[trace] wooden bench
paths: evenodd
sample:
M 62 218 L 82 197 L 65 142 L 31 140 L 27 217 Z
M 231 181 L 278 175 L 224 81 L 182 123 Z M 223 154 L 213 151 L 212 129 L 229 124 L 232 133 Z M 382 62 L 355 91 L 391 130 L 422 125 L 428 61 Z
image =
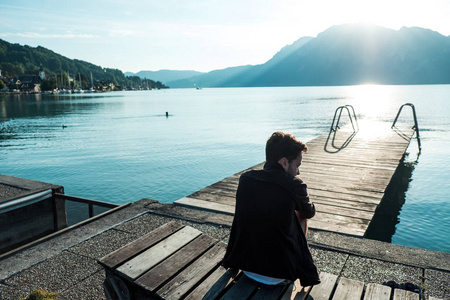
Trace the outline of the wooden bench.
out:
M 298 281 L 290 285 L 270 286 L 258 283 L 250 279 L 237 270 L 222 268 L 221 263 L 226 250 L 226 244 L 213 238 L 190 226 L 185 226 L 175 222 L 170 222 L 158 228 L 152 232 L 113 252 L 98 261 L 106 269 L 106 278 L 104 282 L 105 295 L 109 299 L 284 299 L 364 299 L 389 299 L 394 292 L 394 300 L 406 299 L 419 300 L 419 295 L 401 290 L 394 291 L 389 287 L 371 283 L 367 285 L 363 298 L 364 282 L 343 278 L 338 279 L 336 275 L 325 273 L 320 274 L 322 284 L 313 287 L 303 288 Z

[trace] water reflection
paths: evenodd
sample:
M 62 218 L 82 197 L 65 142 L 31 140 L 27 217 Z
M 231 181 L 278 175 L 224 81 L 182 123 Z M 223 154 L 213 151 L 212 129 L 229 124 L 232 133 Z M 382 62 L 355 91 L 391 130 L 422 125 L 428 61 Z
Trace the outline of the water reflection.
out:
M 89 111 L 107 105 L 102 100 L 106 98 L 110 99 L 116 97 L 123 97 L 123 95 L 93 95 L 78 96 L 64 95 L 52 95 L 31 94 L 27 95 L 0 95 L 0 104 L 1 110 L 0 121 L 5 121 L 22 118 L 37 118 L 35 117 L 49 118 L 62 115 L 69 113 L 75 113 L 81 111 Z
M 417 163 L 417 161 L 411 162 L 406 159 L 408 155 L 407 153 L 402 159 L 395 172 L 389 184 L 386 189 L 385 193 L 366 232 L 365 238 L 382 241 L 390 243 L 392 242 L 392 238 L 396 231 L 396 227 L 400 220 L 399 216 L 403 205 L 405 204 L 407 190 L 412 179 L 412 174 Z

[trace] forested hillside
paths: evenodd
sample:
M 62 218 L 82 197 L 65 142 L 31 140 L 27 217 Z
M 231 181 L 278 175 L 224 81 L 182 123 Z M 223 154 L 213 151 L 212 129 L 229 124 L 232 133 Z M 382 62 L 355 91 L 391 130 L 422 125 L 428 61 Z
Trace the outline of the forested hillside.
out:
M 112 83 L 116 86 L 138 88 L 136 87 L 163 88 L 162 82 L 157 82 L 150 80 L 143 81 L 137 76 L 126 77 L 121 70 L 101 67 L 85 61 L 74 59 L 70 59 L 43 47 L 39 46 L 34 48 L 26 45 L 12 44 L 0 39 L 0 68 L 2 76 L 13 79 L 21 75 L 38 75 L 40 68 L 44 71 L 47 79 L 56 75 L 68 78 L 69 77 L 74 78 L 75 81 L 82 81 L 84 85 L 89 86 L 91 83 L 91 78 L 96 83 Z

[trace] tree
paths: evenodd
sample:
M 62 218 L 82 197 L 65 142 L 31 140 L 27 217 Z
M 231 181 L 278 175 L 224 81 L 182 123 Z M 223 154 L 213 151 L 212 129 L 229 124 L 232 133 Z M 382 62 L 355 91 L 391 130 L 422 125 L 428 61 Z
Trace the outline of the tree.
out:
M 0 90 L 4 89 L 6 86 L 4 82 L 2 82 L 4 81 L 0 79 Z
M 56 88 L 56 81 L 55 77 L 52 77 L 47 80 L 42 80 L 41 85 L 40 84 L 41 91 L 50 91 Z

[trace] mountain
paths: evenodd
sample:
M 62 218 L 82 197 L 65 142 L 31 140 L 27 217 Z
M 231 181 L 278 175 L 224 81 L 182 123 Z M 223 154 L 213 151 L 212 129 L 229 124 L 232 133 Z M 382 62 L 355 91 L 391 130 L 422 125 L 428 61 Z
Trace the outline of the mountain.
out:
M 240 75 L 253 67 L 249 65 L 247 66 L 242 66 L 226 68 L 227 69 L 215 70 L 210 72 L 202 75 L 196 76 L 190 78 L 173 81 L 166 83 L 172 88 L 182 88 L 205 87 L 227 87 L 226 82 L 227 78 L 233 78 Z
M 200 75 L 205 73 L 194 71 L 190 71 L 164 70 L 160 70 L 158 71 L 141 71 L 137 73 L 125 72 L 125 76 L 137 76 L 141 78 L 141 79 L 150 78 L 153 80 L 158 81 L 165 83 L 172 81 L 181 80 Z
M 201 83 L 203 87 L 248 87 L 271 86 L 305 86 L 328 85 L 350 85 L 368 83 L 391 84 L 450 84 L 450 38 L 430 30 L 416 27 L 409 28 L 404 27 L 399 30 L 394 30 L 372 25 L 354 24 L 346 24 L 332 27 L 321 33 L 316 38 L 304 37 L 292 44 L 281 49 L 272 59 L 261 65 L 236 67 L 227 69 L 214 71 L 187 79 L 166 83 L 172 87 L 192 87 L 193 83 Z

